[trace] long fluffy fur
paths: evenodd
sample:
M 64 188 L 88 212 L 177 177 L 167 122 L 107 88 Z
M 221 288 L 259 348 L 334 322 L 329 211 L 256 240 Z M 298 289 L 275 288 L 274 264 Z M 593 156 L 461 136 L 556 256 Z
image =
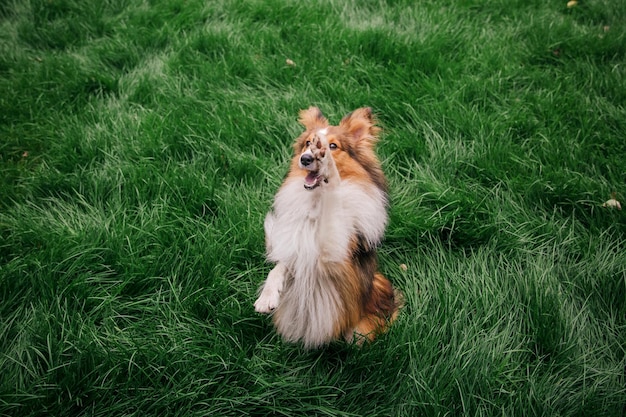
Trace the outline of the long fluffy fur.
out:
M 267 257 L 277 265 L 270 273 L 255 304 L 256 311 L 273 314 L 274 326 L 286 341 L 301 342 L 308 348 L 321 346 L 342 337 L 349 341 L 371 340 L 385 329 L 396 317 L 400 301 L 397 293 L 386 278 L 378 272 L 376 248 L 382 240 L 387 222 L 387 189 L 386 182 L 374 150 L 379 130 L 369 108 L 361 108 L 344 117 L 338 126 L 330 126 L 319 109 L 312 107 L 300 113 L 300 121 L 307 130 L 294 143 L 294 156 L 289 173 L 275 197 L 274 204 L 265 221 Z M 306 154 L 311 155 L 311 166 L 303 166 L 301 157 Z M 320 176 L 320 180 L 309 179 L 305 188 L 305 179 L 311 172 Z

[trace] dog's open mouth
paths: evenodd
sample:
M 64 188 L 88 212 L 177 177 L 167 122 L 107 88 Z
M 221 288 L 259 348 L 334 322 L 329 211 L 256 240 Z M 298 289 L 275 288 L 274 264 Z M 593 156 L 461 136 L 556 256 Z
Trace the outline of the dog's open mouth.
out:
M 304 180 L 304 187 L 308 190 L 312 190 L 319 186 L 320 185 L 323 178 L 317 171 L 309 171 L 307 175 Z

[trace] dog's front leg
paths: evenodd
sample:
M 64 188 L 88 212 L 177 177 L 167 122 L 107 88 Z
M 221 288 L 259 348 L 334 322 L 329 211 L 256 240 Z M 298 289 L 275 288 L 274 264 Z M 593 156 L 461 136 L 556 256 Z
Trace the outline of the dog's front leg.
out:
M 261 289 L 260 294 L 254 304 L 255 311 L 261 313 L 271 313 L 278 305 L 284 282 L 287 271 L 283 263 L 278 263 L 269 273 Z
M 341 182 L 341 178 L 330 149 L 328 142 L 325 137 L 321 137 L 315 145 L 316 149 L 314 153 L 320 164 L 320 173 L 324 179 L 324 183 L 321 187 L 322 194 L 321 199 L 321 211 L 318 223 L 318 230 L 317 237 L 320 250 L 320 260 L 322 264 L 338 262 L 343 260 L 348 242 L 344 241 L 343 234 L 336 232 L 341 229 L 340 220 L 341 216 L 336 215 L 342 210 L 342 198 L 340 186 Z

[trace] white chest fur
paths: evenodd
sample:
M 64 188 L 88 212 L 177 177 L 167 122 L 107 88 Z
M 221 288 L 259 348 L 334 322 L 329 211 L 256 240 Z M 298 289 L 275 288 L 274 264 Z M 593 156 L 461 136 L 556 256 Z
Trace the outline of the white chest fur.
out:
M 297 274 L 297 270 L 308 264 L 312 267 L 319 262 L 341 262 L 347 258 L 350 240 L 358 234 L 367 240 L 370 244 L 375 245 L 382 239 L 387 222 L 385 194 L 374 186 L 367 187 L 348 180 L 344 180 L 332 188 L 326 184 L 312 191 L 305 190 L 301 180 L 294 179 L 284 184 L 276 195 L 272 211 L 266 216 L 265 229 L 268 246 L 268 257 L 271 261 L 284 263 L 290 271 Z
M 278 263 L 266 281 L 263 291 L 255 305 L 257 311 L 266 312 L 273 306 L 278 306 L 274 317 L 277 328 L 286 340 L 293 341 L 302 340 L 306 346 L 318 346 L 327 342 L 333 337 L 336 321 L 344 312 L 344 307 L 340 296 L 326 272 L 330 263 L 345 261 L 350 255 L 350 243 L 354 236 L 359 235 L 364 238 L 372 245 L 378 244 L 382 238 L 387 221 L 385 194 L 375 187 L 366 187 L 355 182 L 341 181 L 332 186 L 325 184 L 311 191 L 304 189 L 302 181 L 297 179 L 286 182 L 277 193 L 272 211 L 266 216 L 265 227 L 269 260 Z

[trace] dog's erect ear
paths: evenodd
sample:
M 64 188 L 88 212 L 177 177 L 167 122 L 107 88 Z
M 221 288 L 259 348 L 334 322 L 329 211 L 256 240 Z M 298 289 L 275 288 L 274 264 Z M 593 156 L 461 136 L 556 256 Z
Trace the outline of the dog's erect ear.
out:
M 364 108 L 360 108 L 350 113 L 343 118 L 340 123 L 340 127 L 342 127 L 358 142 L 364 139 L 367 143 L 374 144 L 378 139 L 377 135 L 380 131 L 379 127 L 375 126 L 376 120 L 370 107 L 365 107 Z
M 317 128 L 323 128 L 328 126 L 328 121 L 323 115 L 320 109 L 316 107 L 312 106 L 305 110 L 301 110 L 299 116 L 299 122 L 309 130 Z

